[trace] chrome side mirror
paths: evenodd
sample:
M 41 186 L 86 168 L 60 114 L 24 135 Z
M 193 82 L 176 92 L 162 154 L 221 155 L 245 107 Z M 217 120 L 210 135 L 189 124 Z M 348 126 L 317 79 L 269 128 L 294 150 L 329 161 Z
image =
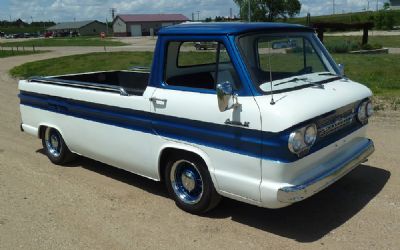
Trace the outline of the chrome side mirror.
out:
M 340 76 L 344 77 L 345 75 L 345 68 L 344 64 L 338 64 L 338 65 Z
M 223 112 L 232 108 L 236 105 L 237 105 L 237 97 L 235 93 L 234 92 L 234 88 L 232 83 L 228 82 L 223 82 L 225 83 L 217 84 L 216 89 L 218 101 L 219 111 Z

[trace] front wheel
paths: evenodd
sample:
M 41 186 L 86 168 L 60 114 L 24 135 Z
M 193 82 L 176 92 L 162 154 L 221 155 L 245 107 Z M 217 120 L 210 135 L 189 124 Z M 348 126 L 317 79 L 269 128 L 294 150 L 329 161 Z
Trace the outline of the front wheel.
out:
M 64 164 L 74 159 L 74 155 L 68 148 L 60 133 L 55 129 L 53 128 L 47 127 L 44 132 L 42 136 L 42 144 L 44 149 L 47 156 L 50 160 L 52 162 L 55 164 L 60 165 Z
M 202 214 L 214 208 L 220 202 L 220 195 L 216 192 L 206 165 L 200 160 L 195 157 L 189 156 L 173 156 L 168 162 L 165 173 L 165 180 L 169 194 L 175 201 L 176 205 L 185 211 L 195 214 Z

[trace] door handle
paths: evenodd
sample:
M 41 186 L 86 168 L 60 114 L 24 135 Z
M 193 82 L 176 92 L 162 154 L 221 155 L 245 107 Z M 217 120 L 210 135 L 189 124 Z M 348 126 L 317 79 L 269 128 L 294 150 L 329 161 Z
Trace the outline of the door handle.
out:
M 167 101 L 167 99 L 162 99 L 154 97 L 151 97 L 149 100 L 152 102 L 157 103 L 162 102 L 164 105 Z

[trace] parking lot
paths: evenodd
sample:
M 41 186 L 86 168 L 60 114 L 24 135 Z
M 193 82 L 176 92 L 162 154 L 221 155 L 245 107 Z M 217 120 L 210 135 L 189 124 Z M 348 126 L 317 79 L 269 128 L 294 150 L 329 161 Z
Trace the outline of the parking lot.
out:
M 328 189 L 305 201 L 281 210 L 268 210 L 225 199 L 217 209 L 202 217 L 191 215 L 179 210 L 169 198 L 162 185 L 112 167 L 82 157 L 69 167 L 59 167 L 51 164 L 41 149 L 41 141 L 19 131 L 20 122 L 17 80 L 8 76 L 8 70 L 25 62 L 48 58 L 97 51 L 103 48 L 66 48 L 58 47 L 49 53 L 0 59 L 0 249 L 144 249 L 246 249 L 398 249 L 400 242 L 400 169 L 400 111 L 381 111 L 370 121 L 369 136 L 375 141 L 376 151 L 368 161 Z M 137 49 L 150 50 L 155 44 L 134 40 L 130 46 L 113 48 L 113 50 Z

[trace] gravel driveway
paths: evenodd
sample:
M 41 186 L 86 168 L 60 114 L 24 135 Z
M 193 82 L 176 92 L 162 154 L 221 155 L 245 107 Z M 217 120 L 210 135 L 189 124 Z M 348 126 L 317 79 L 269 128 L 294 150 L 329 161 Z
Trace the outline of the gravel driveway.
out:
M 268 210 L 225 199 L 217 209 L 203 217 L 190 215 L 176 208 L 173 201 L 167 198 L 162 185 L 115 168 L 82 157 L 70 167 L 55 166 L 44 156 L 40 141 L 19 131 L 19 123 L 17 80 L 9 77 L 7 73 L 10 68 L 29 61 L 85 52 L 83 50 L 73 51 L 58 50 L 50 53 L 0 59 L 0 249 L 7 249 L 214 249 L 398 249 L 400 245 L 400 112 L 378 114 L 370 123 L 369 136 L 375 140 L 376 151 L 369 161 L 323 192 L 305 201 L 280 210 Z

